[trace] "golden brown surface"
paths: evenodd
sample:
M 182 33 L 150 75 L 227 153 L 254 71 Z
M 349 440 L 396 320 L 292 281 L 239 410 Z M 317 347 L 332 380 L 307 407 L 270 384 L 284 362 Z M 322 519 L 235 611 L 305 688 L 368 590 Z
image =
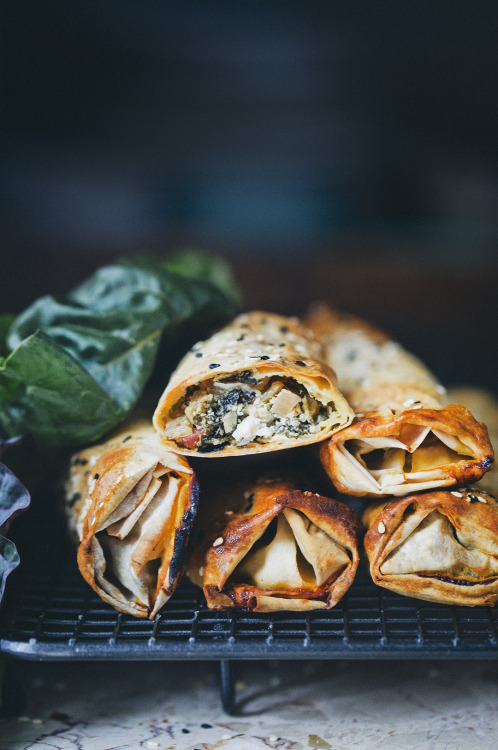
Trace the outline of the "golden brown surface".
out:
M 325 347 L 328 361 L 336 370 L 340 387 L 358 415 L 352 425 L 337 432 L 322 447 L 321 456 L 324 467 L 339 491 L 356 496 L 397 495 L 477 480 L 492 466 L 494 453 L 484 424 L 476 421 L 470 412 L 459 405 L 445 405 L 445 389 L 420 360 L 369 323 L 353 316 L 343 315 L 325 305 L 312 307 L 305 321 Z
M 362 519 L 367 529 L 364 544 L 373 581 L 378 585 L 407 596 L 443 603 L 470 606 L 494 605 L 498 599 L 498 503 L 494 498 L 478 488 L 474 489 L 459 488 L 452 491 L 437 490 L 375 503 L 366 509 Z
M 335 373 L 323 360 L 321 346 L 296 319 L 260 311 L 254 311 L 240 316 L 208 340 L 197 343 L 178 365 L 158 403 L 153 420 L 165 446 L 182 454 L 212 457 L 258 453 L 318 442 L 351 421 L 353 413 L 347 402 L 335 385 Z M 289 380 L 305 388 L 307 393 L 327 408 L 327 418 L 320 422 L 316 431 L 289 437 L 282 433 L 270 440 L 256 436 L 246 444 L 236 444 L 229 435 L 227 443 L 208 453 L 194 445 L 189 446 L 180 439 L 169 438 L 165 432 L 176 418 L 182 418 L 185 411 L 185 400 L 192 389 L 202 387 L 211 388 L 213 381 L 240 376 L 249 371 L 257 382 L 273 379 Z M 188 444 L 190 432 L 184 436 Z
M 65 488 L 65 508 L 71 533 L 78 546 L 77 560 L 81 574 L 102 599 L 118 610 L 139 617 L 153 617 L 174 591 L 183 573 L 186 546 L 197 503 L 196 479 L 186 460 L 167 451 L 162 447 L 150 422 L 143 421 L 127 425 L 103 443 L 80 451 L 72 457 L 69 476 Z
M 275 478 L 221 484 L 207 489 L 193 536 L 188 571 L 190 578 L 203 588 L 209 607 L 217 609 L 235 608 L 263 612 L 277 610 L 305 610 L 334 607 L 354 580 L 359 558 L 358 549 L 360 529 L 359 519 L 353 511 L 343 504 L 311 492 L 298 490 L 294 480 Z M 268 575 L 282 575 L 279 585 L 262 585 L 250 576 L 262 576 L 258 558 L 261 554 L 260 538 L 265 544 L 263 550 L 270 560 L 271 545 L 286 536 L 279 549 L 285 553 Z M 302 583 L 296 582 L 297 567 L 302 557 L 308 559 Z M 275 536 L 267 541 L 263 538 L 273 521 Z M 287 522 L 295 536 L 292 541 Z M 285 529 L 279 529 L 279 523 L 285 524 Z M 315 567 L 311 576 L 310 565 Z

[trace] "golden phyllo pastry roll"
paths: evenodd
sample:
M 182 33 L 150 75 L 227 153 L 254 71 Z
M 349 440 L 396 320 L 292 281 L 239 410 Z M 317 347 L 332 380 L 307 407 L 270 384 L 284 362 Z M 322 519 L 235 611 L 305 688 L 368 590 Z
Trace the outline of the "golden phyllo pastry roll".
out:
M 263 312 L 251 312 L 240 316 L 206 341 L 197 343 L 178 365 L 158 403 L 153 420 L 164 444 L 181 453 L 216 457 L 273 451 L 317 442 L 329 436 L 336 430 L 350 423 L 354 414 L 335 384 L 335 373 L 322 359 L 322 347 L 296 319 Z
M 139 617 L 154 617 L 174 591 L 184 572 L 188 539 L 198 503 L 197 479 L 185 459 L 165 449 L 150 422 L 140 421 L 131 424 L 105 442 L 78 452 L 71 459 L 69 476 L 65 488 L 65 508 L 72 537 L 78 544 L 77 561 L 81 574 L 102 599 L 119 611 Z
M 478 488 L 472 489 L 459 488 L 454 490 L 441 490 L 416 494 L 374 504 L 365 511 L 363 521 L 368 530 L 363 540 L 372 579 L 378 585 L 404 595 L 436 602 L 469 606 L 494 605 L 498 598 L 498 503 L 494 498 Z
M 242 482 L 224 488 L 207 490 L 200 518 L 193 535 L 188 570 L 190 579 L 203 589 L 209 609 L 235 608 L 258 612 L 267 612 L 279 610 L 299 610 L 330 609 L 341 599 L 353 581 L 359 561 L 358 549 L 361 525 L 355 513 L 344 504 L 308 491 L 299 491 L 293 482 L 277 479 L 265 479 L 255 482 Z
M 356 416 L 352 424 L 336 433 L 321 447 L 321 458 L 324 468 L 340 492 L 355 496 L 402 495 L 412 492 L 476 481 L 493 466 L 494 454 L 485 425 L 474 418 L 470 411 L 458 404 L 447 404 L 444 388 L 419 360 L 382 332 L 358 318 L 340 314 L 322 305 L 314 308 L 305 321 L 326 348 L 328 361 L 334 362 L 340 388 L 355 411 Z
M 454 403 L 460 403 L 470 410 L 476 419 L 485 421 L 491 443 L 494 449 L 498 444 L 498 401 L 492 393 L 484 389 L 470 386 L 454 386 L 447 389 L 447 397 L 449 402 Z M 494 463 L 492 469 L 483 476 L 479 481 L 479 486 L 492 495 L 498 496 L 498 467 Z

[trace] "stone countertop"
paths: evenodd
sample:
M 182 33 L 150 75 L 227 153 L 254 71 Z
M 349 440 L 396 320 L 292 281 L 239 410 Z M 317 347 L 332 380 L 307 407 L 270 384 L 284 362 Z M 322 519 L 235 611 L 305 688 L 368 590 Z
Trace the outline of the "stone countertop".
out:
M 495 750 L 498 733 L 498 706 L 496 661 L 269 661 L 235 662 L 238 713 L 232 717 L 222 710 L 217 662 L 31 662 L 14 660 L 9 663 L 8 680 L 14 675 L 26 690 L 27 704 L 20 716 L 0 720 L 0 750 L 64 750 L 75 747 L 79 750 L 215 750 L 256 750 L 260 748 L 278 748 L 291 750 L 341 750 L 382 748 L 388 750 Z

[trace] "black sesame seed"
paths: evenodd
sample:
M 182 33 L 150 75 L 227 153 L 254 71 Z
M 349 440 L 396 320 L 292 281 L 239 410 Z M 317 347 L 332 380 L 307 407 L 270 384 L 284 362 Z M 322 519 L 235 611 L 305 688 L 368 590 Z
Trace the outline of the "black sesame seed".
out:
M 269 356 L 265 355 L 264 355 L 259 358 L 262 360 L 269 360 L 270 358 Z
M 281 332 L 284 333 L 288 332 L 288 327 L 286 326 L 281 326 L 280 329 Z
M 183 728 L 182 731 L 182 733 L 186 734 L 190 733 L 190 730 L 189 730 L 185 728 Z
M 213 363 L 209 365 L 209 369 L 214 369 L 220 367 L 220 364 L 218 363 Z
M 295 363 L 295 364 L 305 367 L 306 365 L 306 363 L 300 360 L 296 360 Z
M 127 437 L 123 439 L 122 443 L 126 442 L 132 438 L 132 435 L 128 435 Z
M 243 341 L 245 338 L 245 334 L 241 334 L 236 340 L 238 342 Z
M 85 465 L 88 463 L 87 459 L 79 458 L 77 458 L 73 460 L 74 465 Z
M 72 507 L 80 498 L 81 500 L 81 493 L 77 492 L 75 493 L 74 493 L 69 502 L 70 507 Z
M 249 497 L 247 499 L 247 504 L 244 510 L 245 513 L 248 513 L 252 509 L 254 501 L 255 498 L 254 493 L 251 493 Z
M 200 352 L 199 352 L 194 355 L 198 358 L 200 358 L 204 355 Z
M 285 345 L 285 343 L 281 343 L 280 342 L 279 347 L 284 347 Z
M 478 498 L 474 495 L 469 493 L 467 497 L 468 497 L 468 499 L 471 503 L 478 502 Z
M 213 728 L 213 725 L 206 723 L 202 723 L 201 726 L 203 728 Z
M 99 479 L 99 475 L 97 472 L 94 476 L 94 479 L 97 480 Z

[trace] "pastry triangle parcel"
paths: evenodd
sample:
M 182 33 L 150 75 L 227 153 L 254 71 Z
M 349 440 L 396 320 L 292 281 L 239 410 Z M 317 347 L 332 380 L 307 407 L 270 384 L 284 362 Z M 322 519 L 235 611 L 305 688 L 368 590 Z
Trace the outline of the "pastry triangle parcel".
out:
M 237 608 L 257 612 L 268 612 L 278 610 L 296 610 L 329 609 L 339 601 L 353 581 L 359 561 L 358 547 L 360 530 L 359 520 L 355 513 L 342 503 L 310 492 L 298 490 L 293 482 L 279 479 L 266 479 L 255 482 L 234 483 L 221 490 L 214 486 L 206 490 L 204 505 L 193 535 L 187 573 L 193 582 L 202 587 L 209 607 L 213 609 Z
M 373 581 L 378 585 L 404 595 L 437 602 L 470 606 L 494 605 L 498 599 L 498 503 L 493 497 L 478 489 L 459 488 L 451 491 L 442 490 L 420 493 L 373 504 L 364 512 L 363 521 L 368 530 L 363 540 Z
M 131 424 L 103 443 L 80 451 L 72 457 L 65 489 L 65 508 L 73 538 L 78 544 L 78 566 L 84 578 L 102 599 L 120 611 L 140 617 L 153 617 L 171 596 L 183 574 L 188 537 L 198 502 L 197 480 L 185 459 L 166 450 L 161 444 L 151 422 L 140 421 Z
M 251 312 L 240 316 L 209 339 L 195 345 L 179 364 L 157 405 L 153 421 L 165 446 L 181 453 L 215 457 L 266 452 L 318 442 L 350 423 L 354 414 L 335 384 L 335 373 L 322 359 L 322 347 L 296 319 L 263 312 Z
M 396 495 L 476 481 L 493 466 L 494 454 L 485 425 L 477 421 L 467 409 L 460 405 L 446 403 L 445 390 L 425 366 L 415 357 L 374 327 L 356 318 L 339 314 L 322 305 L 314 308 L 305 321 L 326 348 L 328 360 L 334 362 L 340 388 L 354 409 L 357 416 L 351 425 L 337 432 L 321 448 L 322 463 L 338 490 L 346 494 L 361 496 Z

